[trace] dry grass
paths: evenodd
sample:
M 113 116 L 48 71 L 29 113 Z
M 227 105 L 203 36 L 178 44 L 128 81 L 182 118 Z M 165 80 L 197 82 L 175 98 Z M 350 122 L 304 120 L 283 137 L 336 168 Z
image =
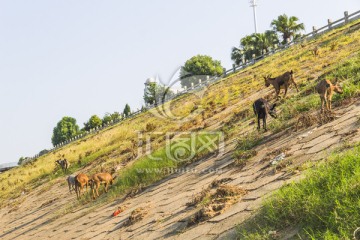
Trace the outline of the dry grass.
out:
M 199 203 L 203 202 L 205 198 L 208 198 L 206 202 L 202 204 L 199 210 L 192 216 L 188 219 L 187 224 L 188 227 L 199 223 L 205 221 L 218 215 L 222 213 L 229 207 L 238 201 L 241 197 L 247 193 L 247 191 L 239 187 L 221 184 L 217 186 L 214 192 L 209 186 L 207 193 L 203 190 L 200 195 L 196 198 Z M 202 199 L 198 197 L 202 197 Z M 192 201 L 195 202 L 195 200 Z
M 147 215 L 149 211 L 149 207 L 139 207 L 132 211 L 128 219 L 124 222 L 123 226 L 129 226 L 135 224 L 135 223 L 140 221 Z
M 296 126 L 296 131 L 297 131 L 302 128 L 307 128 L 319 122 L 319 120 L 314 114 L 308 113 L 303 113 L 298 118 Z

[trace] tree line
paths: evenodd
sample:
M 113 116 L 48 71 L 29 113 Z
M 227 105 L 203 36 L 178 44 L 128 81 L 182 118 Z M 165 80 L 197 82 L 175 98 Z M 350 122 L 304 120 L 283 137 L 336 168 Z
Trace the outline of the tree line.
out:
M 113 121 L 117 121 L 129 116 L 131 114 L 131 110 L 130 105 L 126 104 L 122 113 L 117 112 L 111 113 L 107 113 L 101 118 L 96 115 L 92 115 L 88 121 L 83 123 L 84 127 L 80 129 L 75 118 L 70 117 L 66 116 L 61 119 L 54 128 L 52 137 L 51 141 L 54 146 L 58 144 L 68 140 L 91 129 L 105 125 Z

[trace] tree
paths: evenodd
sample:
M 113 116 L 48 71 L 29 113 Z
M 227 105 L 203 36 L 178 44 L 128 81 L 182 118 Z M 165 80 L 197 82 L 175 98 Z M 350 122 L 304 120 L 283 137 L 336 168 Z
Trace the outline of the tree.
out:
M 261 55 L 270 48 L 274 47 L 274 45 L 279 43 L 279 39 L 274 31 L 269 30 L 264 33 L 257 33 L 250 35 L 246 36 L 240 40 L 240 46 L 239 48 L 235 47 L 233 47 L 231 55 L 231 59 L 237 64 L 243 63 L 245 59 L 251 59 L 254 53 L 257 57 Z
M 191 87 L 191 83 L 197 84 L 200 78 L 203 82 L 206 78 L 206 76 L 210 76 L 221 75 L 223 72 L 223 67 L 221 66 L 221 62 L 217 60 L 213 60 L 210 56 L 202 55 L 197 55 L 186 61 L 183 67 L 181 68 L 180 73 L 180 78 L 182 87 Z
M 164 102 L 165 98 L 166 97 L 170 97 L 174 96 L 174 94 L 169 87 L 159 84 L 155 82 L 148 82 L 145 87 L 144 94 L 143 98 L 145 102 L 145 104 L 151 105 L 154 104 L 156 105 L 162 102 Z
M 256 53 L 254 54 L 259 55 L 261 55 L 270 48 L 279 43 L 279 40 L 275 32 L 270 30 L 266 31 L 264 32 L 266 33 L 259 33 L 253 34 L 254 41 L 253 42 L 254 49 Z
M 102 121 L 103 124 L 107 124 L 111 122 L 111 121 L 115 121 L 114 122 L 121 119 L 121 116 L 119 112 L 115 112 L 111 114 L 110 113 L 106 113 L 103 118 Z
M 75 118 L 64 116 L 61 121 L 58 122 L 56 126 L 53 130 L 53 134 L 51 139 L 52 143 L 54 146 L 60 143 L 70 139 L 75 136 L 79 134 L 79 127 L 76 123 L 76 119 Z
M 37 154 L 40 156 L 47 154 L 49 151 L 50 150 L 45 149 L 41 151 Z
M 96 115 L 92 115 L 94 116 L 91 116 L 88 122 L 84 123 L 84 127 L 83 130 L 88 131 L 89 131 L 89 130 L 102 125 L 102 120 Z
M 24 161 L 28 159 L 28 157 L 20 157 L 18 161 L 18 165 L 24 164 L 23 163 Z
M 124 109 L 123 112 L 124 117 L 128 117 L 130 115 L 131 111 L 130 106 L 127 104 L 126 104 Z
M 121 114 L 119 112 L 115 112 L 110 115 L 110 116 L 113 121 L 116 121 L 121 119 Z
M 106 113 L 102 120 L 103 125 L 104 124 L 107 124 L 111 122 L 112 119 L 110 114 L 108 113 Z
M 295 16 L 291 16 L 289 17 L 285 14 L 278 16 L 278 18 L 273 20 L 271 23 L 271 25 L 275 31 L 279 32 L 282 36 L 283 40 L 282 43 L 286 43 L 287 39 L 295 38 L 299 36 L 301 36 L 297 33 L 305 29 L 304 24 L 302 23 L 298 23 L 299 19 Z

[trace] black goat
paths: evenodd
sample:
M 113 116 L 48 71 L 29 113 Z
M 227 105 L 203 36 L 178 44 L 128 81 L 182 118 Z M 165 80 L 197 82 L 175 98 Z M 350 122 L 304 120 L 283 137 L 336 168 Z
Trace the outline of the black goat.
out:
M 268 102 L 265 99 L 261 98 L 254 102 L 253 107 L 254 112 L 257 117 L 258 123 L 258 130 L 260 130 L 260 119 L 264 120 L 263 121 L 263 127 L 265 131 L 267 131 L 266 126 L 266 119 L 268 114 L 274 118 L 277 118 L 276 109 L 275 111 L 276 104 L 277 103 L 275 103 L 270 106 Z

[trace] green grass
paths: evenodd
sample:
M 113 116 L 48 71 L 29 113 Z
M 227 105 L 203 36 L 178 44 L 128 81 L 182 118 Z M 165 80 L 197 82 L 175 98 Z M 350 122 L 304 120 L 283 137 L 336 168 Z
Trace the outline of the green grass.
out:
M 355 229 L 359 227 L 360 217 L 360 145 L 357 145 L 353 150 L 349 150 L 343 153 L 335 153 L 325 162 L 308 172 L 305 179 L 297 183 L 293 183 L 282 188 L 264 203 L 263 207 L 255 218 L 242 226 L 238 226 L 238 237 L 241 239 L 271 239 L 267 232 L 275 230 L 279 231 L 289 228 L 299 228 L 299 239 L 349 239 Z
M 235 159 L 235 164 L 242 167 L 245 166 L 246 162 L 252 157 L 256 155 L 257 153 L 253 148 L 260 144 L 262 139 L 261 136 L 260 132 L 256 130 L 253 131 L 245 135 L 240 138 L 236 139 L 236 146 L 233 155 Z

